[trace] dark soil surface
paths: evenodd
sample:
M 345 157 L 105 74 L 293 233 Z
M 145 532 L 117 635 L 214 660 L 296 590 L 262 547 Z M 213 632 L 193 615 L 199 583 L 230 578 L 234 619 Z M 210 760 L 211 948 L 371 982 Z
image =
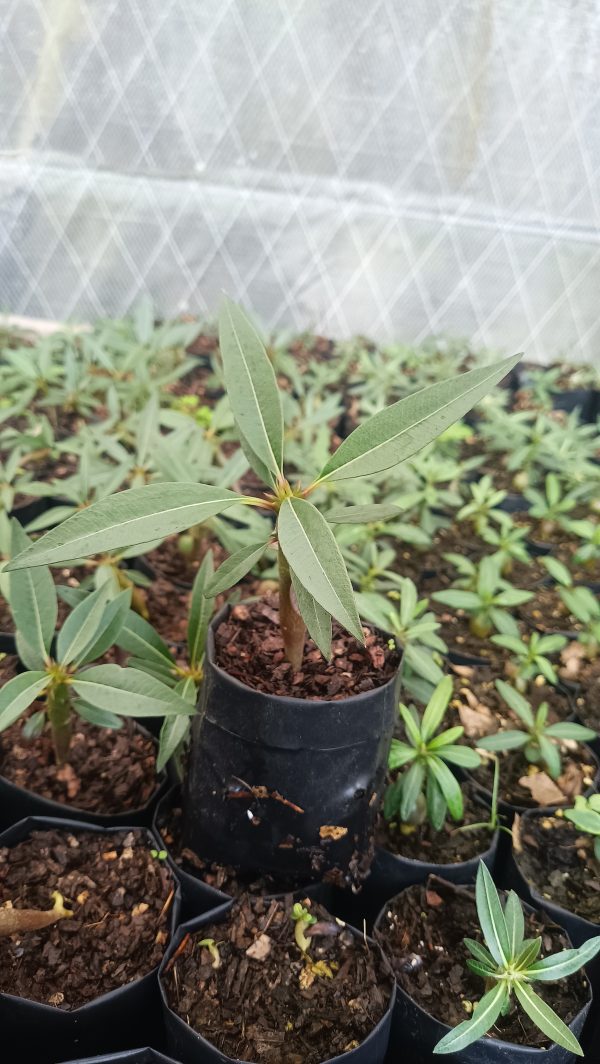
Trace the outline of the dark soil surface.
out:
M 527 816 L 517 818 L 513 827 L 513 845 L 515 859 L 524 877 L 538 894 L 567 910 L 587 920 L 600 924 L 600 866 L 594 856 L 593 837 L 580 833 L 570 821 L 563 817 Z
M 386 640 L 366 628 L 366 645 L 362 646 L 338 626 L 334 624 L 331 662 L 327 663 L 311 639 L 306 640 L 302 669 L 295 674 L 285 656 L 279 625 L 278 601 L 275 593 L 258 601 L 234 606 L 228 618 L 220 624 L 215 634 L 216 663 L 229 674 L 252 688 L 273 694 L 316 700 L 338 700 L 380 687 L 392 678 L 399 665 L 398 651 L 389 649 Z
M 558 585 L 537 587 L 533 600 L 518 607 L 518 612 L 522 620 L 531 627 L 545 633 L 573 632 L 581 629 L 581 625 L 570 613 L 560 598 Z
M 69 1011 L 147 974 L 160 962 L 168 941 L 173 882 L 168 866 L 150 856 L 151 843 L 144 832 L 132 831 L 104 834 L 48 830 L 32 832 L 27 839 L 12 847 L 0 849 L 0 904 L 18 909 L 51 910 L 53 890 L 62 893 L 65 906 L 75 914 L 43 929 L 0 937 L 0 991 Z
M 312 927 L 310 959 L 301 953 L 295 941 L 290 900 L 270 902 L 246 896 L 237 902 L 224 923 L 205 927 L 187 940 L 165 979 L 168 1001 L 176 1013 L 224 1054 L 245 1061 L 260 1061 L 266 1064 L 319 1064 L 362 1043 L 386 1012 L 392 988 L 391 972 L 377 951 L 337 922 L 319 905 L 312 908 L 319 922 Z M 221 964 L 215 970 L 210 952 L 198 943 L 206 938 L 216 941 Z
M 151 586 L 145 590 L 145 595 L 148 619 L 165 641 L 169 643 L 181 643 L 186 641 L 189 612 L 190 590 L 175 589 L 171 581 L 161 576 L 157 576 L 153 581 Z
M 219 890 L 232 897 L 238 897 L 245 893 L 262 896 L 292 893 L 308 885 L 295 882 L 277 880 L 268 874 L 257 878 L 250 879 L 243 877 L 237 869 L 203 859 L 193 851 L 182 845 L 183 811 L 181 805 L 181 797 L 178 793 L 170 808 L 165 808 L 158 822 L 157 827 L 172 860 L 183 870 L 195 876 L 215 889 Z
M 465 729 L 465 734 L 468 739 L 474 740 L 497 731 L 503 721 L 507 721 L 510 727 L 521 726 L 497 690 L 495 684 L 496 678 L 503 678 L 510 682 L 510 676 L 505 676 L 486 666 L 454 666 L 454 695 L 449 708 L 458 717 L 454 723 L 461 724 Z M 573 713 L 573 706 L 566 694 L 558 688 L 545 682 L 541 684 L 530 683 L 526 697 L 535 711 L 543 701 L 548 702 L 550 722 L 567 720 Z
M 489 662 L 495 666 L 499 676 L 503 671 L 503 663 L 506 659 L 508 652 L 492 643 L 490 638 L 483 638 L 473 635 L 470 629 L 470 617 L 462 610 L 453 610 L 430 598 L 430 608 L 435 614 L 442 627 L 436 633 L 447 645 L 450 652 L 474 658 L 479 658 Z M 491 634 L 496 634 L 494 629 Z
M 531 808 L 571 804 L 576 796 L 586 792 L 594 783 L 597 768 L 590 750 L 583 745 L 564 740 L 560 745 L 562 756 L 562 773 L 556 781 L 551 779 L 541 766 L 527 764 L 522 750 L 512 750 L 497 755 L 500 759 L 500 799 L 514 806 Z M 470 773 L 475 782 L 491 792 L 493 777 L 493 761 L 485 758 L 481 767 Z
M 575 701 L 577 715 L 584 724 L 600 733 L 600 656 L 593 660 L 588 660 L 585 654 L 585 648 L 580 644 L 572 643 L 562 651 L 563 666 L 560 670 L 560 676 L 566 681 L 574 682 L 579 685 Z
M 223 389 L 218 384 L 213 367 L 201 361 L 196 365 L 189 372 L 168 386 L 167 390 L 175 396 L 182 396 L 195 395 L 208 407 L 214 406 L 216 401 L 223 395 Z
M 22 734 L 23 718 L 0 734 L 0 773 L 10 782 L 48 799 L 88 811 L 109 814 L 142 808 L 156 789 L 156 750 L 152 739 L 142 733 L 132 720 L 125 721 L 121 729 L 115 730 L 97 727 L 74 715 L 70 760 L 63 766 L 57 766 L 48 728 L 39 738 L 25 739 Z M 33 710 L 43 708 L 34 704 Z
M 155 572 L 175 584 L 187 588 L 191 588 L 201 563 L 208 549 L 212 550 L 216 569 L 228 555 L 218 542 L 208 537 L 202 545 L 196 558 L 184 554 L 179 548 L 179 536 L 172 536 L 167 539 L 158 547 L 146 555 L 144 559 Z
M 482 941 L 473 893 L 468 888 L 454 887 L 435 877 L 430 877 L 427 886 L 413 886 L 402 892 L 387 909 L 375 935 L 390 959 L 400 986 L 420 1007 L 440 1021 L 453 1027 L 468 1018 L 467 1008 L 481 999 L 485 991 L 484 981 L 469 970 L 465 963 L 469 955 L 463 943 L 465 937 Z M 578 973 L 559 983 L 536 983 L 536 992 L 569 1024 L 588 1000 L 589 993 L 586 978 Z M 549 1040 L 528 1018 L 520 1007 L 516 1007 L 505 1017 L 501 1017 L 486 1037 L 538 1048 L 548 1048 Z M 542 937 L 542 957 L 569 947 L 565 933 L 553 925 L 526 914 L 526 934 L 527 938 Z
M 574 558 L 577 549 L 582 545 L 578 542 L 577 544 L 564 545 L 561 549 L 557 551 L 557 557 L 570 569 L 573 579 L 576 583 L 589 584 L 600 584 L 600 558 L 594 559 L 585 563 L 577 563 Z
M 15 630 L 12 615 L 7 601 L 0 595 L 0 632 L 2 633 L 13 634 Z
M 15 676 L 18 670 L 19 660 L 16 655 L 0 654 L 0 686 L 2 686 Z
M 461 825 L 474 824 L 485 820 L 489 813 L 485 806 L 474 801 L 472 797 L 473 787 L 468 784 L 463 787 L 464 817 L 460 824 L 447 819 L 441 831 L 435 832 L 428 822 L 414 828 L 410 825 L 402 825 L 380 818 L 376 832 L 376 844 L 390 852 L 406 858 L 432 864 L 451 864 L 465 862 L 487 851 L 492 843 L 492 834 L 486 829 L 464 832 L 459 830 Z

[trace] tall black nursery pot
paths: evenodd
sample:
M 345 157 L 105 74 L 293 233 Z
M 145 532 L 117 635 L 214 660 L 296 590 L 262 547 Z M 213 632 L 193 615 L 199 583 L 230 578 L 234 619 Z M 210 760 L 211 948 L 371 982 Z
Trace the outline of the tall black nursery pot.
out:
M 181 1064 L 244 1064 L 236 1058 L 232 1058 L 224 1054 L 191 1027 L 170 1008 L 161 977 L 186 934 L 194 934 L 204 926 L 222 922 L 226 918 L 233 903 L 229 902 L 179 927 L 159 968 L 159 980 L 165 1024 L 167 1052 L 173 1054 Z M 359 1046 L 334 1057 L 324 1058 L 322 1064 L 383 1064 L 390 1039 L 390 1032 L 396 997 L 396 989 L 394 983 L 387 1011 L 379 1022 Z M 350 932 L 362 939 L 363 933 L 349 927 Z M 379 951 L 379 945 L 368 938 L 369 946 Z
M 340 886 L 362 880 L 371 858 L 374 821 L 382 792 L 399 695 L 399 671 L 380 688 L 338 701 L 314 701 L 270 695 L 251 688 L 232 677 L 216 664 L 214 633 L 229 611 L 228 605 L 216 615 L 209 629 L 199 711 L 193 722 L 192 741 L 184 799 L 184 839 L 187 846 L 209 859 L 250 871 L 269 872 L 284 879 L 296 877 L 302 882 L 324 877 Z
M 51 1064 L 101 1052 L 109 1053 L 135 1047 L 148 1041 L 162 1044 L 163 1030 L 160 1014 L 160 998 L 156 968 L 144 976 L 112 991 L 72 1011 L 64 1011 L 59 1008 L 8 994 L 0 994 L 0 1028 L 3 1046 L 13 1048 L 14 1060 L 22 1064 Z M 36 817 L 23 820 L 0 835 L 0 847 L 16 845 L 34 830 L 59 830 L 71 832 L 113 833 L 124 828 L 104 828 L 82 822 Z M 171 917 L 171 935 L 179 922 L 180 890 L 175 879 L 176 890 Z M 152 831 L 136 828 L 145 833 L 151 845 L 157 845 Z

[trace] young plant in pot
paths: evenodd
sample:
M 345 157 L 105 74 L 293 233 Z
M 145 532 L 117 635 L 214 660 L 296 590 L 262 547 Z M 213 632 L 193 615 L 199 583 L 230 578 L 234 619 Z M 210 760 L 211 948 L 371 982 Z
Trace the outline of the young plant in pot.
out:
M 589 985 L 582 968 L 600 951 L 600 936 L 574 950 L 566 933 L 541 914 L 523 907 L 516 893 L 510 891 L 503 906 L 490 873 L 482 861 L 479 866 L 475 891 L 432 876 L 426 884 L 410 887 L 386 904 L 376 923 L 375 937 L 392 963 L 398 986 L 391 1044 L 392 1053 L 409 1039 L 416 1054 L 425 1060 L 431 1051 L 440 1055 L 457 1053 L 462 1064 L 503 1064 L 547 1062 L 551 1064 L 567 1064 L 583 1053 L 578 1041 L 592 1000 Z
M 283 412 L 273 370 L 260 337 L 242 311 L 227 301 L 220 317 L 220 340 L 225 382 L 244 453 L 269 490 L 261 497 L 241 496 L 227 489 L 201 484 L 154 484 L 119 493 L 72 517 L 8 563 L 13 571 L 155 539 L 190 527 L 239 503 L 265 509 L 277 523 L 268 539 L 235 552 L 217 572 L 205 592 L 214 596 L 242 578 L 271 546 L 277 545 L 279 594 L 276 599 L 225 609 L 210 625 L 200 712 L 195 722 L 185 794 L 186 840 L 191 848 L 219 861 L 311 879 L 327 873 L 339 882 L 357 882 L 369 865 L 374 816 L 383 784 L 395 714 L 399 655 L 388 648 L 386 635 L 363 631 L 347 571 L 330 525 L 340 522 L 372 522 L 398 512 L 387 504 L 327 508 L 327 520 L 309 497 L 324 499 L 337 482 L 378 475 L 410 457 L 458 419 L 517 363 L 517 356 L 431 386 L 374 415 L 350 434 L 308 486 L 290 484 L 283 471 Z
M 500 566 L 497 558 L 490 555 L 485 557 L 475 566 L 469 590 L 460 586 L 465 578 L 459 577 L 457 582 L 459 586 L 433 593 L 432 598 L 437 602 L 457 612 L 443 623 L 442 632 L 453 651 L 464 653 L 468 652 L 475 657 L 489 657 L 493 652 L 488 642 L 494 631 L 518 636 L 518 627 L 510 611 L 533 597 L 531 592 L 512 587 L 510 583 L 500 575 Z
M 295 903 L 289 895 L 279 900 L 244 896 L 180 927 L 160 970 L 168 1051 L 185 1064 L 201 1060 L 218 1064 L 260 1060 L 267 1064 L 301 1060 L 304 1064 L 325 1064 L 330 1061 L 364 1064 L 382 1064 L 386 1055 L 394 997 L 394 978 L 379 946 L 307 898 Z
M 595 935 L 600 924 L 600 895 L 598 891 L 600 868 L 600 795 L 594 793 L 587 797 L 577 795 L 573 808 L 553 811 L 529 810 L 515 820 L 513 828 L 513 851 L 514 865 L 517 875 L 514 885 L 524 897 L 531 897 L 533 904 L 542 907 L 559 923 L 567 928 L 574 943 L 578 944 Z
M 507 726 L 478 740 L 478 748 L 501 756 L 503 770 L 502 801 L 506 809 L 519 810 L 532 805 L 555 806 L 567 802 L 574 787 L 576 793 L 591 786 L 598 770 L 598 762 L 585 743 L 596 738 L 596 733 L 574 721 L 560 721 L 548 724 L 548 704 L 544 701 L 534 711 L 525 697 L 512 686 L 501 680 L 496 680 L 496 687 L 508 709 L 523 727 L 516 729 L 510 727 L 511 721 L 506 719 Z M 474 774 L 474 779 L 481 783 L 490 777 L 491 765 L 486 761 Z
M 114 645 L 129 609 L 130 593 L 126 590 L 111 600 L 105 586 L 87 595 L 73 610 L 56 636 L 57 592 L 48 568 L 17 571 L 10 575 L 10 602 L 16 630 L 16 645 L 24 668 L 0 689 L 0 742 L 2 773 L 0 780 L 3 814 L 13 822 L 30 813 L 64 814 L 66 806 L 85 818 L 119 817 L 129 823 L 146 815 L 145 808 L 158 791 L 155 771 L 156 753 L 152 739 L 137 727 L 122 728 L 123 718 L 191 715 L 195 708 L 159 680 L 134 668 L 101 662 Z M 29 546 L 29 539 L 15 520 L 13 524 L 13 552 Z
M 461 742 L 465 730 L 460 726 L 444 728 L 444 720 L 453 688 L 451 677 L 445 676 L 437 686 L 422 716 L 413 708 L 400 704 L 400 713 L 408 742 L 393 739 L 388 764 L 392 779 L 384 794 L 383 813 L 376 837 L 378 846 L 368 883 L 370 894 L 379 893 L 378 912 L 383 901 L 411 883 L 424 882 L 430 872 L 434 872 L 456 882 L 473 882 L 480 856 L 490 865 L 494 862 L 500 824 L 497 811 L 497 791 L 490 811 L 486 810 L 472 784 L 466 784 L 454 774 L 454 769 L 476 769 L 482 762 L 477 752 Z

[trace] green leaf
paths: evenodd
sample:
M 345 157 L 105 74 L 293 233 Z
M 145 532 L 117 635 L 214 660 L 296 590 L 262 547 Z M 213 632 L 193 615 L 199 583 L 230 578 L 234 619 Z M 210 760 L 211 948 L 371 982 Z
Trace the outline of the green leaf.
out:
M 229 299 L 224 299 L 219 316 L 219 340 L 227 393 L 236 423 L 252 451 L 274 476 L 280 475 L 283 461 L 283 418 L 280 396 L 274 372 L 263 342 L 245 313 Z
M 432 756 L 427 761 L 428 769 L 433 775 L 445 798 L 451 817 L 457 821 L 461 820 L 464 814 L 464 806 L 461 788 L 456 778 L 451 771 L 438 756 Z
M 96 634 L 92 640 L 78 657 L 78 665 L 81 666 L 98 659 L 110 648 L 114 646 L 128 614 L 131 600 L 131 589 L 125 589 L 106 605 Z
M 105 587 L 101 587 L 88 596 L 72 611 L 60 630 L 57 640 L 57 660 L 64 665 L 69 665 L 79 657 L 98 633 L 102 617 L 107 604 L 108 594 Z
M 15 635 L 16 648 L 18 656 L 27 669 L 31 671 L 42 671 L 45 667 L 47 659 L 45 653 L 43 654 L 32 649 L 23 637 L 23 635 L 18 630 Z
M 402 794 L 400 808 L 400 817 L 402 821 L 406 822 L 414 811 L 419 797 L 422 792 L 425 779 L 425 768 L 420 762 L 416 761 L 411 764 L 411 766 L 402 778 Z
M 542 943 L 541 936 L 533 940 L 525 940 L 523 947 L 516 959 L 515 966 L 523 971 L 528 969 L 530 965 L 534 962 L 539 955 Z
M 130 609 L 115 644 L 135 657 L 155 662 L 157 666 L 168 672 L 173 668 L 174 662 L 168 647 L 150 623 Z
M 382 504 L 354 505 L 334 507 L 325 514 L 328 522 L 332 524 L 354 524 L 380 522 L 399 516 L 402 512 L 400 508 L 392 504 L 380 503 Z
M 74 708 L 80 717 L 92 724 L 101 727 L 117 730 L 123 726 L 123 722 L 121 718 L 112 713 L 87 704 L 77 699 Z
M 303 586 L 291 567 L 290 574 L 298 608 L 307 628 L 309 634 L 326 660 L 330 660 L 331 656 L 332 628 L 331 615 L 323 609 L 313 597 Z
M 404 647 L 404 658 L 407 665 L 416 673 L 431 684 L 437 685 L 442 678 L 443 674 L 441 669 L 434 661 L 431 653 L 423 648 L 409 644 Z
M 154 678 L 133 668 L 123 668 L 117 665 L 109 664 L 89 667 L 74 678 L 72 685 L 76 693 L 89 705 L 125 716 L 160 716 L 178 714 L 192 715 L 194 709 L 170 688 Z
M 193 483 L 166 483 L 149 485 L 119 492 L 80 511 L 52 530 L 9 562 L 7 569 L 18 570 L 32 566 L 52 565 L 99 553 L 104 553 L 124 547 L 162 539 L 169 535 L 202 523 L 232 505 L 240 502 L 240 495 L 223 488 Z
M 464 734 L 464 727 L 460 725 L 456 725 L 440 733 L 434 738 L 429 741 L 427 750 L 439 753 L 442 748 L 452 744 Z
M 453 609 L 463 609 L 467 611 L 478 610 L 481 606 L 481 601 L 478 595 L 473 592 L 462 590 L 447 590 L 449 591 L 434 592 L 431 596 L 434 600 Z
M 580 742 L 590 742 L 594 740 L 598 737 L 596 731 L 575 722 L 565 722 L 552 723 L 545 730 L 545 735 L 560 739 L 571 739 Z
M 484 965 L 479 962 L 472 959 L 468 958 L 466 962 L 467 967 L 475 974 L 486 980 L 502 978 L 494 966 Z
M 543 762 L 549 776 L 555 780 L 560 776 L 561 768 L 561 758 L 560 753 L 557 747 L 551 740 L 546 738 L 544 735 L 540 735 L 538 739 L 539 751 Z
M 443 719 L 445 713 L 452 693 L 453 687 L 451 676 L 445 676 L 440 682 L 436 688 L 424 712 L 421 724 L 421 734 L 422 738 L 426 743 L 434 735 Z
M 262 557 L 267 549 L 270 541 L 242 547 L 223 562 L 212 578 L 208 581 L 204 591 L 204 595 L 214 597 L 231 587 L 244 577 Z
M 488 967 L 494 967 L 495 963 L 491 954 L 485 946 L 475 940 L 468 938 L 463 939 L 464 944 L 472 956 Z
M 531 1020 L 553 1043 L 562 1047 L 579 1056 L 583 1056 L 583 1052 L 577 1040 L 570 1030 L 547 1003 L 542 1000 L 528 984 L 516 981 L 514 985 L 514 992 L 519 1002 Z
M 516 958 L 522 946 L 525 933 L 525 927 L 522 907 L 519 899 L 516 893 L 511 890 L 508 894 L 504 910 L 504 915 L 508 934 L 509 946 L 509 953 L 511 958 Z
M 492 735 L 485 736 L 477 740 L 477 745 L 482 749 L 489 751 L 502 751 L 520 748 L 524 746 L 530 741 L 530 737 L 527 733 L 515 730 L 507 730 L 496 732 Z
M 496 680 L 495 684 L 496 688 L 505 702 L 518 718 L 524 722 L 528 728 L 533 729 L 535 726 L 535 720 L 530 706 L 526 699 L 513 687 L 504 681 L 500 680 Z
M 441 831 L 445 821 L 447 813 L 447 805 L 446 800 L 432 773 L 427 773 L 426 796 L 426 806 L 427 816 L 435 832 L 436 831 Z
M 192 667 L 198 666 L 203 661 L 207 634 L 214 607 L 214 598 L 210 595 L 208 588 L 213 576 L 213 555 L 210 549 L 205 555 L 194 581 L 191 597 L 187 635 L 189 662 Z
M 0 732 L 14 723 L 42 692 L 48 683 L 48 677 L 45 672 L 31 671 L 17 675 L 3 685 L 0 691 Z
M 28 571 L 12 573 L 9 583 L 9 602 L 16 629 L 37 656 L 44 660 L 49 653 L 56 626 L 58 610 L 56 589 L 49 569 L 45 568 L 35 572 Z M 20 551 L 34 549 L 36 545 L 32 543 L 15 518 L 11 520 L 11 549 L 13 556 Z M 4 567 L 4 573 L 11 567 L 9 563 Z
M 481 764 L 481 757 L 470 747 L 451 744 L 442 748 L 437 751 L 438 756 L 444 760 L 463 768 L 471 770 L 478 768 Z
M 288 498 L 283 503 L 278 516 L 277 532 L 280 546 L 289 565 L 302 585 L 320 605 L 363 644 L 364 637 L 351 584 L 341 552 L 330 528 L 325 519 L 311 503 L 299 498 Z
M 156 765 L 157 772 L 162 771 L 170 759 L 176 752 L 187 736 L 190 726 L 190 719 L 185 716 L 171 716 L 164 719 L 160 732 L 159 747 Z M 197 689 L 190 677 L 179 682 L 175 690 L 186 701 L 195 708 L 197 700 Z
M 393 737 L 391 744 L 388 760 L 388 767 L 389 771 L 393 771 L 401 767 L 416 758 L 417 754 L 414 748 L 394 738 Z
M 399 704 L 399 712 L 405 727 L 408 739 L 415 747 L 419 748 L 422 741 L 420 727 L 415 713 L 411 712 L 410 708 L 401 703 Z
M 487 992 L 475 1007 L 470 1020 L 464 1021 L 442 1038 L 433 1049 L 434 1054 L 456 1053 L 464 1049 L 485 1035 L 496 1022 L 509 996 L 508 988 L 505 983 L 499 983 Z
M 490 873 L 484 863 L 480 860 L 476 881 L 476 906 L 479 920 L 486 944 L 497 964 L 504 966 L 510 959 L 510 946 L 507 926 L 497 891 Z
M 458 420 L 513 368 L 521 356 L 517 355 L 490 366 L 474 369 L 449 380 L 439 382 L 403 399 L 376 414 L 353 431 L 330 458 L 319 475 L 319 479 L 338 480 L 371 475 L 390 468 L 410 457 L 439 435 L 454 422 Z
M 600 950 L 600 935 L 589 939 L 576 949 L 568 949 L 547 957 L 528 965 L 527 970 L 528 977 L 537 981 L 553 981 L 562 979 L 578 971 L 596 956 Z

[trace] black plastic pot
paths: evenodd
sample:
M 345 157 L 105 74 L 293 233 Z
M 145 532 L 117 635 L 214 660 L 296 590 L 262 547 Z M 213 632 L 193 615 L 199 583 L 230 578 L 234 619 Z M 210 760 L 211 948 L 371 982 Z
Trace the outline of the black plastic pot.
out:
M 401 1060 L 416 1064 L 429 1060 L 435 1046 L 449 1031 L 449 1027 L 422 1009 L 398 984 L 390 1039 L 389 1060 Z M 572 1053 L 555 1045 L 545 1050 L 521 1046 L 485 1036 L 448 1059 L 456 1060 L 458 1064 L 569 1064 L 576 1059 Z M 589 1000 L 568 1027 L 578 1039 L 583 1029 L 592 1001 L 591 987 Z M 386 910 L 385 906 L 375 922 L 377 927 Z
M 177 931 L 159 969 L 159 980 L 166 1033 L 167 1052 L 171 1053 L 183 1064 L 240 1064 L 240 1061 L 223 1054 L 202 1036 L 195 1031 L 170 1009 L 161 979 L 164 970 L 186 934 L 193 934 L 205 925 L 222 922 L 226 917 L 233 903 L 229 902 L 209 913 L 182 925 Z M 388 1046 L 393 1012 L 396 997 L 395 988 L 391 996 L 388 1010 L 370 1034 L 357 1048 L 324 1060 L 321 1064 L 383 1064 Z M 363 939 L 361 932 L 349 927 L 350 932 Z M 369 938 L 369 946 L 379 951 L 379 946 Z
M 151 1048 L 142 1048 L 113 1054 L 82 1058 L 75 1061 L 69 1061 L 61 1062 L 61 1064 L 179 1064 L 176 1061 Z
M 24 818 L 36 816 L 57 818 L 97 825 L 102 828 L 125 826 L 139 826 L 148 827 L 152 825 L 153 814 L 156 804 L 169 787 L 169 781 L 165 772 L 161 772 L 158 776 L 155 790 L 143 807 L 114 814 L 95 813 L 64 803 L 60 803 L 18 786 L 0 775 L 0 831 L 4 831 Z
M 19 1064 L 50 1064 L 100 1052 L 108 1053 L 138 1046 L 143 1042 L 163 1040 L 157 972 L 156 968 L 143 977 L 108 993 L 87 1004 L 68 1012 L 57 1007 L 6 994 L 0 994 L 0 1027 L 5 1047 L 18 1047 Z M 114 834 L 124 828 L 104 828 L 86 823 L 47 817 L 26 818 L 0 835 L 0 847 L 16 845 L 34 830 L 57 829 L 72 833 L 87 832 Z M 177 886 L 171 914 L 171 935 L 179 922 L 181 896 L 179 886 L 175 878 Z M 149 829 L 142 829 L 154 847 L 157 841 Z
M 594 388 L 577 388 L 553 393 L 553 408 L 570 413 L 577 410 L 582 421 L 589 423 L 593 423 L 597 417 L 600 393 Z
M 381 688 L 338 701 L 314 701 L 266 695 L 231 677 L 215 663 L 214 631 L 227 615 L 228 605 L 216 615 L 209 629 L 199 712 L 193 720 L 188 772 L 184 795 L 184 838 L 187 846 L 211 860 L 252 872 L 271 873 L 283 880 L 313 881 L 325 877 L 339 885 L 359 882 L 366 872 L 371 859 L 373 826 L 385 778 L 387 760 L 398 704 L 399 672 Z
M 58 504 L 58 500 L 52 497 L 33 497 L 28 501 L 13 507 L 9 516 L 12 518 L 16 518 L 23 527 L 40 516 L 53 506 Z
M 194 873 L 183 868 L 170 854 L 172 863 L 176 865 L 182 888 L 182 907 L 183 919 L 188 919 L 206 907 L 206 890 L 210 890 L 215 897 L 214 905 L 229 902 L 232 896 L 205 883 L 200 872 Z M 153 821 L 153 828 L 163 848 L 169 852 L 169 846 L 164 837 L 161 826 L 162 819 L 173 807 L 181 805 L 181 787 L 178 783 L 164 795 L 156 806 Z M 322 882 L 313 882 L 298 888 L 293 893 L 297 900 L 308 897 L 332 911 L 335 907 L 334 899 L 336 892 L 329 884 Z M 265 895 L 270 898 L 282 898 L 286 892 L 282 892 Z
M 600 933 L 600 927 L 592 922 L 570 911 L 555 903 L 546 894 L 542 895 L 536 890 L 535 885 L 526 878 L 521 869 L 518 856 L 513 847 L 510 862 L 506 864 L 505 877 L 507 885 L 518 892 L 521 897 L 535 908 L 542 909 L 558 924 L 564 927 L 573 943 L 576 947 Z M 529 810 L 522 815 L 521 828 L 521 836 L 526 830 L 527 820 L 535 817 L 548 816 L 548 810 Z
M 531 504 L 522 494 L 514 492 L 507 492 L 506 496 L 498 506 L 497 508 L 509 514 L 526 512 L 530 509 Z

